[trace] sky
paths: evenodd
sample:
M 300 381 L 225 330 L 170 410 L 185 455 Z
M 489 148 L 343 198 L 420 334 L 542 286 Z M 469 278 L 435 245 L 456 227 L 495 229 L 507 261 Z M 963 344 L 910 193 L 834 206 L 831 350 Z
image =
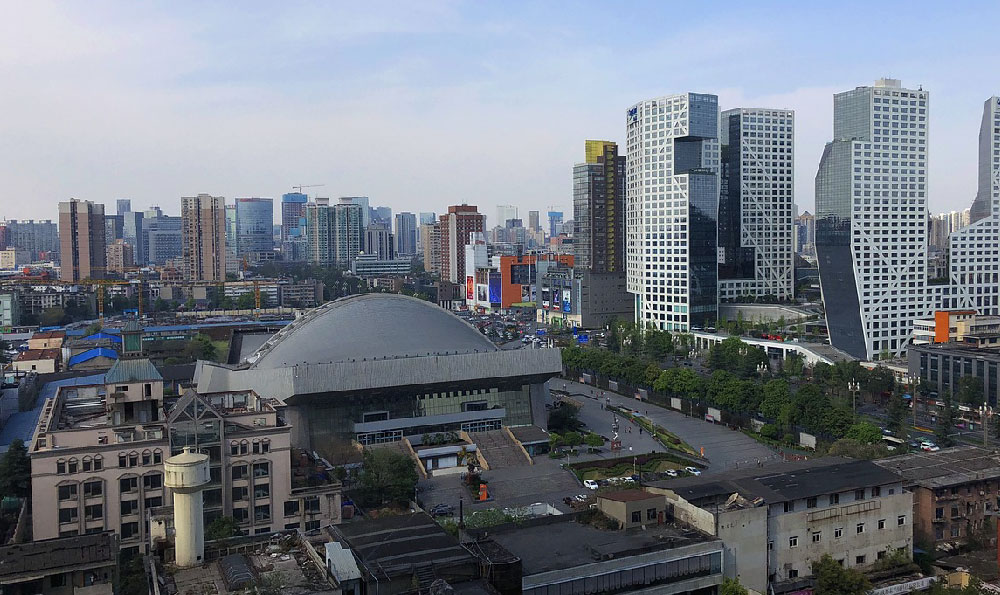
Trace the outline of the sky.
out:
M 800 211 L 813 209 L 813 181 L 823 146 L 832 136 L 832 95 L 888 76 L 930 91 L 929 199 L 931 212 L 967 208 L 976 192 L 976 144 L 984 99 L 1000 92 L 1000 56 L 994 26 L 1000 7 L 994 2 L 620 2 L 277 2 L 64 2 L 0 0 L 0 218 L 56 218 L 57 202 L 73 197 L 114 205 L 116 198 L 132 198 L 134 211 L 158 204 L 169 214 L 179 214 L 179 197 L 203 192 L 228 197 L 263 196 L 277 199 L 295 185 L 325 184 L 305 192 L 328 197 L 363 195 L 396 211 L 445 211 L 448 204 L 473 203 L 494 223 L 497 204 L 514 204 L 526 220 L 528 210 L 572 210 L 572 165 L 583 160 L 585 139 L 624 141 L 626 108 L 645 99 L 686 91 L 718 94 L 720 107 L 776 107 L 796 110 L 795 192 Z

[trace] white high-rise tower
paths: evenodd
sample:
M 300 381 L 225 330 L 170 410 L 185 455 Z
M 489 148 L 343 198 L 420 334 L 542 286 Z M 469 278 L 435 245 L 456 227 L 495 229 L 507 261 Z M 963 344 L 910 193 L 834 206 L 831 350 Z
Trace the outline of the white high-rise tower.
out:
M 201 564 L 204 560 L 204 546 L 203 487 L 210 482 L 209 455 L 197 453 L 190 447 L 185 447 L 183 452 L 167 459 L 164 464 L 165 478 L 164 485 L 171 490 L 173 497 L 173 504 L 175 535 L 175 563 L 182 568 Z
M 627 290 L 634 295 L 636 322 L 645 327 L 682 331 L 714 324 L 718 314 L 717 238 L 719 193 L 718 99 L 714 95 L 686 93 L 639 102 L 627 111 L 626 234 Z
M 927 208 L 928 92 L 903 88 L 898 80 L 882 79 L 872 85 L 834 95 L 834 140 L 826 145 L 816 178 L 816 243 L 821 286 L 831 344 L 861 359 L 872 359 L 886 352 L 892 357 L 903 353 L 910 337 L 913 320 L 927 314 L 929 303 L 927 292 Z

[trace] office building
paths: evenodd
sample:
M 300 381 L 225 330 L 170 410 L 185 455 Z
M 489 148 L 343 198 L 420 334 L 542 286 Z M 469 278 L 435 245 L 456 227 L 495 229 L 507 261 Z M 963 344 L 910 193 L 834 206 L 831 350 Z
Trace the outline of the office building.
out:
M 433 224 L 439 220 L 435 212 L 419 212 L 419 221 L 420 225 Z
M 485 232 L 485 217 L 477 211 L 477 206 L 464 205 L 448 206 L 448 213 L 440 216 L 440 266 L 442 279 L 457 283 L 464 281 L 465 263 L 465 251 L 464 247 L 470 243 L 470 234 Z
M 141 225 L 142 242 L 141 243 L 145 264 L 164 265 L 170 261 L 181 258 L 183 253 L 183 222 L 181 217 L 163 215 L 148 217 L 143 214 L 135 214 L 141 216 L 137 220 Z
M 389 258 L 381 258 L 375 254 L 360 253 L 350 262 L 350 269 L 353 275 L 364 278 L 369 277 L 377 277 L 387 275 L 402 275 L 410 273 L 412 269 L 412 259 L 395 257 Z
M 8 220 L 0 223 L 2 227 L 5 240 L 5 247 L 14 247 L 31 252 L 32 259 L 45 260 L 58 260 L 60 249 L 59 234 L 57 224 L 49 220 Z
M 273 201 L 269 198 L 237 198 L 235 202 L 236 212 L 236 226 L 238 238 L 237 247 L 237 253 L 241 256 L 253 257 L 253 261 L 260 259 L 256 256 L 261 253 L 269 253 L 273 251 Z
M 380 221 L 377 221 L 370 224 L 365 230 L 363 252 L 367 255 L 376 257 L 380 260 L 395 260 L 395 244 L 393 235 L 388 225 Z
M 690 477 L 652 483 L 647 491 L 664 494 L 675 518 L 722 540 L 725 545 L 725 574 L 757 593 L 786 593 L 802 588 L 802 581 L 812 574 L 812 564 L 828 554 L 843 566 L 866 572 L 887 556 L 899 550 L 909 559 L 913 548 L 913 496 L 904 489 L 902 476 L 868 461 L 829 457 L 760 467 L 752 466 L 704 477 Z
M 194 197 L 181 197 L 181 212 L 183 239 L 182 254 L 184 279 L 189 280 L 199 280 L 224 281 L 226 270 L 226 244 L 225 201 L 224 197 L 216 197 L 206 194 L 200 194 Z
M 376 222 L 388 225 L 391 228 L 393 220 L 391 207 L 379 206 L 377 207 L 372 207 L 370 211 L 370 222 Z
M 795 253 L 806 257 L 815 257 L 815 217 L 807 211 L 795 218 Z
M 645 327 L 684 332 L 713 324 L 718 315 L 717 227 L 719 192 L 718 100 L 714 95 L 686 93 L 644 101 L 631 107 L 627 113 L 627 147 L 626 250 L 629 292 L 634 294 L 636 322 Z
M 416 217 L 413 213 L 405 212 L 395 214 L 395 231 L 396 253 L 402 257 L 414 257 L 417 253 L 417 221 Z
M 116 199 L 116 215 L 123 215 L 127 212 L 131 212 L 131 199 Z
M 508 221 L 514 219 L 518 219 L 517 207 L 513 205 L 499 205 L 496 207 L 497 211 L 497 220 L 494 225 L 494 227 L 505 227 Z
M 105 214 L 105 244 L 109 245 L 117 239 L 121 239 L 123 236 L 124 217 L 121 215 L 111 215 Z
M 421 224 L 420 229 L 420 235 L 421 247 L 423 256 L 424 270 L 438 276 L 441 274 L 441 263 L 440 256 L 441 252 L 440 223 L 438 222 Z
M 557 237 L 561 232 L 563 221 L 563 213 L 560 211 L 548 211 L 547 215 L 549 226 L 549 237 Z
M 107 247 L 107 268 L 108 272 L 115 273 L 120 275 L 134 268 L 134 263 L 133 250 L 132 245 L 121 239 L 117 239 Z
M 763 298 L 787 302 L 794 298 L 794 176 L 794 115 L 793 111 L 764 108 L 737 108 L 722 112 L 718 255 L 719 298 L 729 301 L 753 301 Z
M 238 244 L 239 240 L 237 218 L 237 209 L 235 204 L 225 204 L 225 211 L 226 258 L 226 274 L 237 274 L 241 267 L 241 260 L 238 251 Z
M 340 197 L 338 202 L 341 204 L 351 204 L 358 205 L 361 209 L 361 214 L 362 218 L 361 223 L 361 230 L 365 229 L 371 221 L 371 210 L 369 202 L 369 197 L 363 196 L 354 196 L 352 197 Z
M 618 155 L 618 144 L 608 141 L 587 140 L 585 144 L 585 161 L 573 166 L 574 223 L 573 244 L 576 265 L 596 273 L 624 272 L 624 237 L 626 158 Z
M 929 253 L 938 252 L 945 252 L 948 248 L 948 239 L 950 235 L 950 222 L 947 214 L 940 214 L 936 215 L 930 215 L 928 223 L 928 249 Z
M 69 202 L 59 202 L 60 260 L 60 280 L 73 282 L 88 279 L 103 279 L 106 273 L 106 257 L 104 205 L 72 198 Z
M 914 320 L 927 314 L 927 204 L 926 200 L 928 92 L 903 88 L 897 79 L 881 79 L 872 85 L 834 95 L 834 139 L 825 146 L 816 178 L 816 243 L 821 287 L 831 344 L 857 358 L 870 360 L 882 355 L 897 356 L 906 350 Z
M 15 248 L 0 250 L 0 270 L 13 270 L 32 263 L 31 252 Z
M 298 239 L 304 237 L 304 229 L 305 207 L 308 201 L 307 195 L 300 192 L 282 194 L 281 213 L 281 237 L 283 241 Z
M 528 212 L 528 229 L 533 232 L 540 231 L 539 211 L 533 210 Z
M 135 262 L 142 265 L 148 264 L 145 249 L 148 242 L 144 239 L 143 226 L 143 222 L 144 216 L 142 212 L 137 212 L 127 211 L 121 214 L 122 220 L 122 233 L 121 237 L 128 243 L 133 246 Z
M 943 307 L 973 309 L 982 314 L 1000 315 L 1000 97 L 994 96 L 985 101 L 979 136 L 979 170 L 977 195 L 970 211 L 970 218 L 975 221 L 966 227 L 958 229 L 952 228 L 948 240 L 949 268 L 949 293 L 941 302 Z
M 190 446 L 210 454 L 210 482 L 203 491 L 205 525 L 222 516 L 234 518 L 244 533 L 251 535 L 292 528 L 310 530 L 340 519 L 340 484 L 325 479 L 308 488 L 307 483 L 323 477 L 309 455 L 290 446 L 291 427 L 281 422 L 271 402 L 250 389 L 210 395 L 189 390 L 173 402 L 165 401 L 162 375 L 147 359 L 122 358 L 93 383 L 56 386 L 53 396 L 47 398 L 30 449 L 32 460 L 32 530 L 34 539 L 48 539 L 108 530 L 116 532 L 124 553 L 146 553 L 153 532 L 171 517 L 172 492 L 164 483 L 164 460 Z M 128 352 L 131 337 L 122 337 Z

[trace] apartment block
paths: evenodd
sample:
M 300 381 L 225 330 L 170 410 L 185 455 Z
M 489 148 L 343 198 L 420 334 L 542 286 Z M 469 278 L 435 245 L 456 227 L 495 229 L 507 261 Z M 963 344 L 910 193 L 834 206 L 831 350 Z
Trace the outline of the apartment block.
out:
M 69 202 L 59 202 L 60 256 L 60 280 L 74 282 L 86 279 L 103 279 L 106 274 L 106 258 L 104 205 L 72 198 Z
M 186 280 L 195 280 L 223 281 L 226 277 L 226 235 L 225 198 L 204 194 L 200 194 L 194 197 L 182 197 L 181 201 L 183 274 Z

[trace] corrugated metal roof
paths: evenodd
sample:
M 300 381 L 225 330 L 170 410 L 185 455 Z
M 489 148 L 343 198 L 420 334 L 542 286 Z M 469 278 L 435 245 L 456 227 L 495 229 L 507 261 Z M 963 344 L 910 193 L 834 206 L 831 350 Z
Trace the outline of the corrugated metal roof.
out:
M 113 349 L 102 347 L 87 350 L 71 357 L 68 362 L 69 367 L 88 361 L 97 357 L 106 357 L 112 359 L 118 359 L 118 353 Z
M 119 359 L 105 375 L 105 382 L 108 384 L 114 384 L 136 382 L 150 380 L 162 380 L 162 376 L 149 359 L 142 358 L 140 359 Z
M 120 343 L 123 339 L 118 335 L 109 334 L 103 331 L 84 337 L 83 340 L 97 340 L 106 339 L 115 342 Z

